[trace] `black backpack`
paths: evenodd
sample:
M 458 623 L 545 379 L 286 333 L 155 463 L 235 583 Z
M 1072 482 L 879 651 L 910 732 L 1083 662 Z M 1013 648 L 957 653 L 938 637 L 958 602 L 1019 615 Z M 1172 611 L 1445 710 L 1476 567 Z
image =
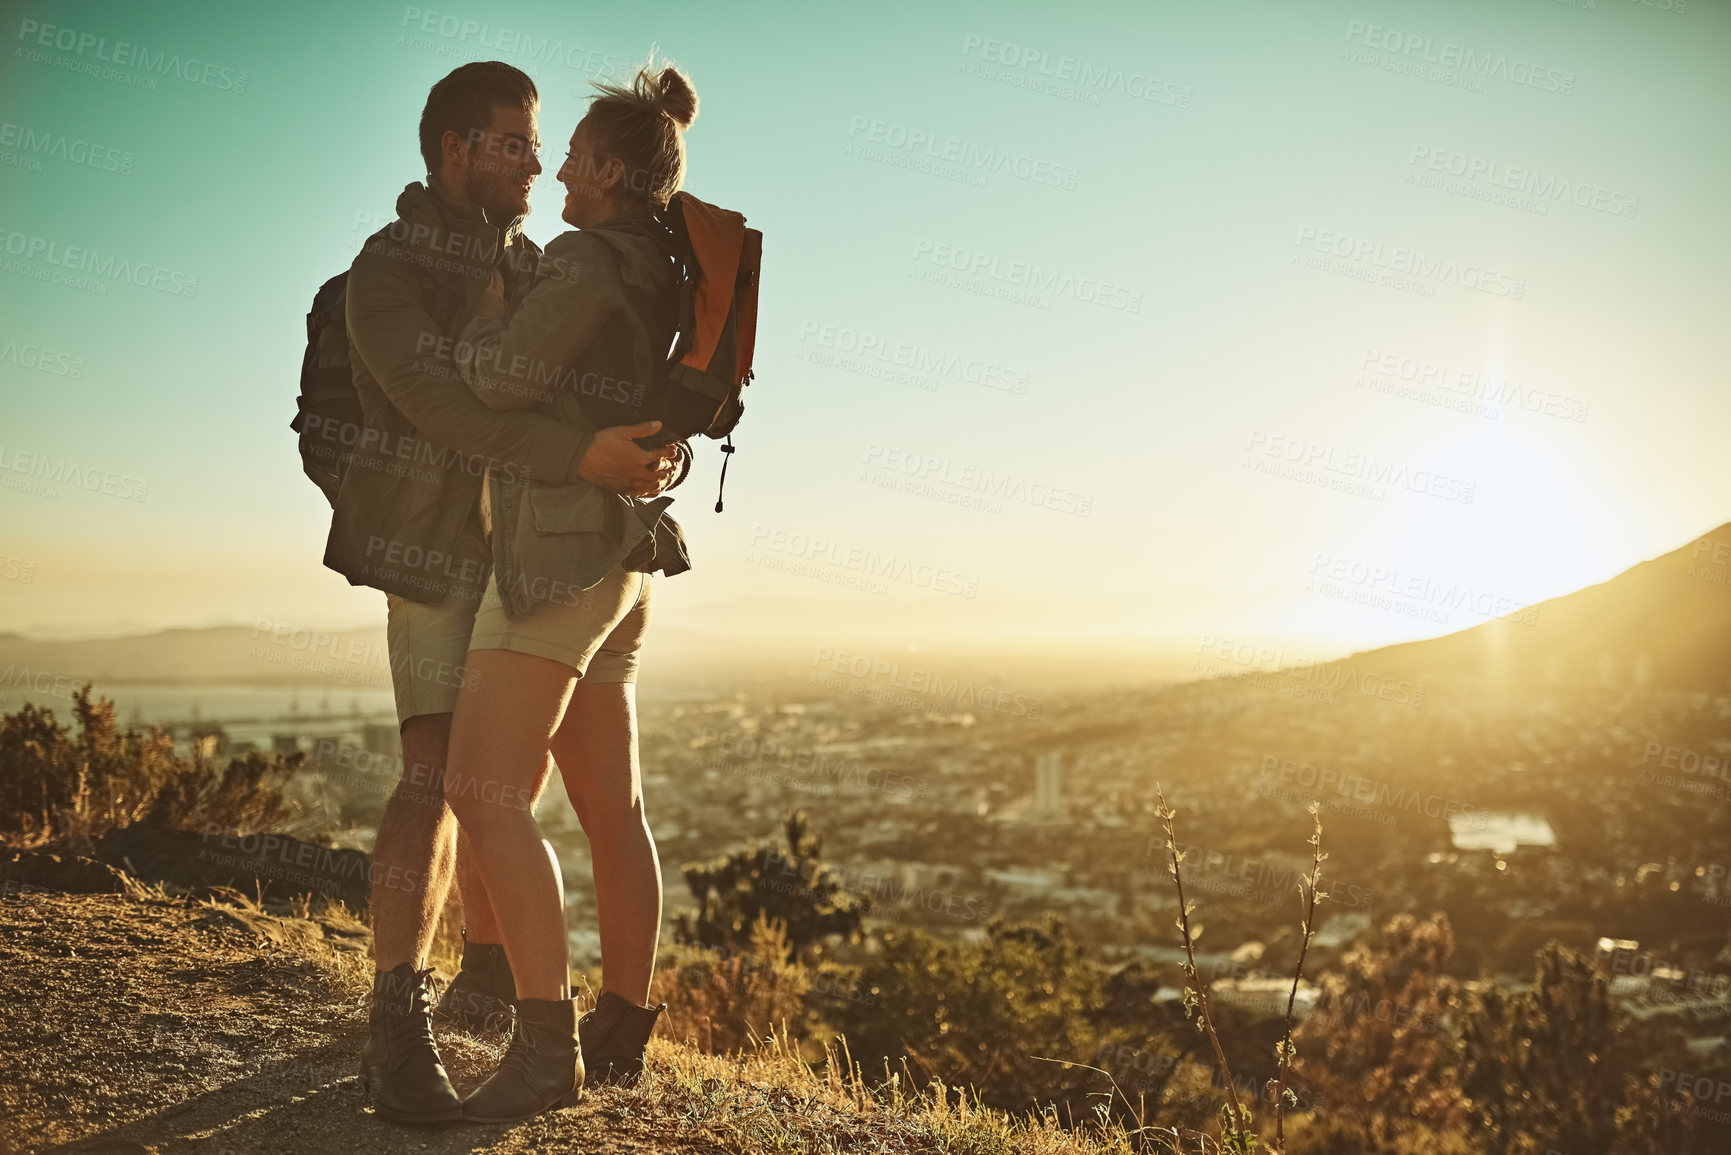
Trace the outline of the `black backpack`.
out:
M 296 415 L 289 427 L 297 433 L 303 470 L 334 506 L 350 459 L 363 433 L 364 413 L 354 384 L 350 344 L 346 326 L 346 284 L 349 273 L 345 270 L 326 281 L 317 291 L 307 315 L 307 346 L 303 359 Z M 426 306 L 441 325 L 456 313 L 461 295 L 429 285 Z
M 301 372 L 297 414 L 289 426 L 298 434 L 303 469 L 334 507 L 351 452 L 363 426 L 363 413 L 353 379 L 346 322 L 347 269 L 326 281 L 317 291 L 307 317 L 307 346 Z

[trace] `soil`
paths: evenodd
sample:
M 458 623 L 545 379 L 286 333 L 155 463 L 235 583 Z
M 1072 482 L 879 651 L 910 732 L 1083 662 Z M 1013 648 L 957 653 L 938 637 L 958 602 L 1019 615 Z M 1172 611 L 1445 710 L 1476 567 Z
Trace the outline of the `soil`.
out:
M 365 1030 L 368 931 L 347 915 L 301 917 L 268 914 L 237 892 L 201 899 L 148 894 L 65 894 L 24 888 L 0 897 L 0 1153 L 61 1151 L 90 1153 L 201 1152 L 211 1155 L 394 1151 L 431 1155 L 450 1152 L 712 1152 L 724 1149 L 701 1135 L 681 1135 L 678 1122 L 633 1108 L 639 1097 L 609 1087 L 587 1091 L 582 1104 L 511 1127 L 410 1128 L 375 1117 L 356 1077 Z M 440 1032 L 446 1065 L 461 1091 L 481 1081 L 502 1054 L 503 1042 Z

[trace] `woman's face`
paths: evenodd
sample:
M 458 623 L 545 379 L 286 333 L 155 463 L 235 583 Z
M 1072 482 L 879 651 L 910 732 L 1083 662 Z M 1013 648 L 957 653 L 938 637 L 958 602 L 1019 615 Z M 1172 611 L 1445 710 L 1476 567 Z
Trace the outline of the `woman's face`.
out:
M 567 190 L 562 216 L 567 223 L 579 228 L 587 227 L 599 223 L 613 214 L 612 192 L 622 176 L 623 165 L 615 158 L 603 158 L 596 155 L 587 119 L 578 124 L 571 137 L 566 158 L 557 175 L 557 179 Z

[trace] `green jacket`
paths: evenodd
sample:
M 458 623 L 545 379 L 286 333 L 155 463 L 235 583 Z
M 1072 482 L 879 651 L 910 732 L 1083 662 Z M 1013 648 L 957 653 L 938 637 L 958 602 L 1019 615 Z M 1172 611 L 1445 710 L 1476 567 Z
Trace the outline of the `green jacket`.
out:
M 532 282 L 540 251 L 520 231 L 520 220 L 496 228 L 478 208 L 453 204 L 435 190 L 416 182 L 407 186 L 397 201 L 398 220 L 367 239 L 349 272 L 345 308 L 354 379 L 364 417 L 334 510 L 324 563 L 358 585 L 366 585 L 422 602 L 439 602 L 449 595 L 476 601 L 484 591 L 492 559 L 482 528 L 479 506 L 482 478 L 489 468 L 500 477 L 573 480 L 594 429 L 536 412 L 498 413 L 478 401 L 458 375 L 454 337 L 472 314 L 496 267 L 505 275 L 508 302 L 522 297 Z
M 565 233 L 549 244 L 540 261 L 534 286 L 505 320 L 476 318 L 462 331 L 457 358 L 475 399 L 500 417 L 521 409 L 551 415 L 574 430 L 592 431 L 596 412 L 613 415 L 604 424 L 633 422 L 631 403 L 647 401 L 674 325 L 674 278 L 665 231 L 647 214 L 632 214 L 591 229 Z M 675 575 L 691 568 L 683 534 L 666 510 L 673 498 L 636 499 L 580 481 L 560 484 L 537 473 L 528 475 L 495 469 L 489 487 L 494 553 L 501 597 L 509 614 L 519 614 L 544 601 L 577 605 L 577 596 L 616 567 Z

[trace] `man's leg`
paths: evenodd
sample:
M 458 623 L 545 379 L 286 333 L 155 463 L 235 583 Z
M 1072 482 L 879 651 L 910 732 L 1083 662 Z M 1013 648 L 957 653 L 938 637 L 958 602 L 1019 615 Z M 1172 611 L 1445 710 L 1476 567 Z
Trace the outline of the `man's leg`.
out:
M 444 776 L 452 717 L 451 713 L 415 716 L 402 723 L 403 772 L 381 819 L 373 853 L 375 883 L 371 900 L 374 931 L 374 954 L 377 970 L 389 972 L 405 962 L 423 968 L 448 890 L 456 851 L 456 825 L 444 796 Z M 386 883 L 390 879 L 404 880 L 399 884 Z
M 423 964 L 449 889 L 455 856 L 455 825 L 443 791 L 457 679 L 474 619 L 474 605 L 451 600 L 431 606 L 394 596 L 388 596 L 387 636 L 403 751 L 403 770 L 380 823 L 373 852 L 370 912 L 373 924 L 375 972 L 369 1019 L 369 1038 L 362 1056 L 362 1081 L 373 1093 L 375 1110 L 386 1117 L 407 1122 L 451 1122 L 462 1116 L 461 1102 L 442 1064 L 433 1035 L 431 973 Z

